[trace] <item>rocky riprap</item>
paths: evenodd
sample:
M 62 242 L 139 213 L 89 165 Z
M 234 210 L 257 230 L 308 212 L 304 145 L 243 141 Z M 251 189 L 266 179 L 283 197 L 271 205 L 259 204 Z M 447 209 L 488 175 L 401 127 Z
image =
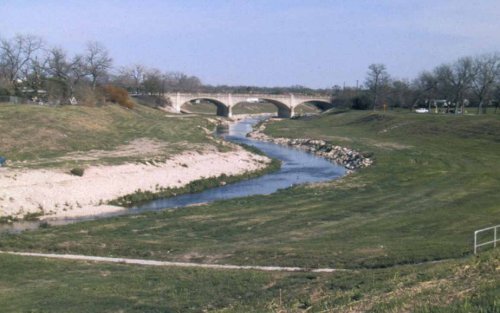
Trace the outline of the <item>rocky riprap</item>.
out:
M 293 146 L 329 160 L 340 165 L 344 166 L 347 170 L 351 172 L 357 169 L 370 166 L 374 161 L 366 155 L 351 149 L 331 144 L 323 140 L 305 139 L 273 138 L 263 133 L 266 124 L 262 124 L 255 130 L 247 135 L 248 137 L 259 140 L 272 142 L 277 144 L 284 145 Z

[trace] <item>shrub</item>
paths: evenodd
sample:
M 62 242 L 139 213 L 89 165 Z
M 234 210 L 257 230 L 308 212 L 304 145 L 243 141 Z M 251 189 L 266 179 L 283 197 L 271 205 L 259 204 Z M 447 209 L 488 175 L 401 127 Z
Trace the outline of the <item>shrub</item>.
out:
M 359 95 L 361 96 L 357 96 L 352 99 L 352 109 L 359 110 L 366 110 L 370 108 L 372 104 L 370 98 L 366 95 Z
M 98 92 L 96 92 L 90 87 L 83 84 L 78 84 L 80 85 L 75 86 L 74 93 L 75 98 L 78 100 L 78 105 L 90 106 L 92 107 L 97 105 L 100 101 L 101 96 L 103 98 Z
M 80 177 L 84 175 L 84 169 L 82 168 L 72 168 L 70 172 L 71 174 L 76 176 L 80 176 Z
M 106 101 L 117 103 L 122 106 L 131 109 L 134 107 L 134 103 L 129 97 L 128 93 L 125 89 L 115 86 L 109 85 L 107 85 L 102 88 L 102 90 L 106 99 Z

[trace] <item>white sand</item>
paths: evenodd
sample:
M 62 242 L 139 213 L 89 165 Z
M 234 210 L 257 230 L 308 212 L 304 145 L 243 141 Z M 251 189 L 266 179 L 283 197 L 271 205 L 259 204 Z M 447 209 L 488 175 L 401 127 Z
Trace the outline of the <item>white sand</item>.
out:
M 224 153 L 209 151 L 202 154 L 195 152 L 184 153 L 164 162 L 153 165 L 135 164 L 128 164 L 113 166 L 96 166 L 87 168 L 83 177 L 75 176 L 61 171 L 45 169 L 35 170 L 24 170 L 0 168 L 0 216 L 14 216 L 21 217 L 27 213 L 43 211 L 47 217 L 66 217 L 87 216 L 113 212 L 124 208 L 102 204 L 119 197 L 133 193 L 139 189 L 144 190 L 155 191 L 157 187 L 178 187 L 204 177 L 218 176 L 222 174 L 234 175 L 263 168 L 270 160 L 266 157 L 252 154 L 238 147 L 235 151 Z

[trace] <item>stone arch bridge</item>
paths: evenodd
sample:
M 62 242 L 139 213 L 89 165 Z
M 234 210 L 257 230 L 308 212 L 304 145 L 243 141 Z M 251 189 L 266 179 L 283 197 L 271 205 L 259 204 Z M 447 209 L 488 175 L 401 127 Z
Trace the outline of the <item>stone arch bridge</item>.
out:
M 205 100 L 214 103 L 217 107 L 217 115 L 219 116 L 232 117 L 232 108 L 237 104 L 243 102 L 253 102 L 264 101 L 274 104 L 278 110 L 278 117 L 285 118 L 293 117 L 295 108 L 303 103 L 310 102 L 324 103 L 331 106 L 331 98 L 328 96 L 319 96 L 297 95 L 292 94 L 284 95 L 258 94 L 222 94 L 208 93 L 204 94 L 198 93 L 171 93 L 169 94 L 165 94 L 165 98 L 170 100 L 175 111 L 176 112 L 180 113 L 182 105 L 194 100 Z

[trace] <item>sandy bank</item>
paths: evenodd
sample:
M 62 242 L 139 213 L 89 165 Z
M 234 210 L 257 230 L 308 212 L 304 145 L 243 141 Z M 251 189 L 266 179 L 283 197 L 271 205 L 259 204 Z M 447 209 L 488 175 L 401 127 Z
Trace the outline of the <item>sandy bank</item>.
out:
M 217 151 L 191 152 L 178 155 L 162 163 L 150 164 L 128 164 L 113 166 L 96 166 L 87 168 L 83 177 L 75 176 L 61 171 L 44 169 L 36 170 L 24 170 L 0 168 L 0 216 L 11 216 L 22 217 L 28 213 L 43 212 L 44 216 L 57 217 L 67 217 L 86 216 L 112 212 L 125 209 L 117 206 L 103 205 L 108 201 L 132 193 L 139 189 L 144 190 L 154 191 L 159 187 L 180 187 L 194 180 L 223 174 L 236 175 L 263 168 L 271 160 L 266 157 L 253 154 L 237 146 L 234 151 L 222 153 Z

